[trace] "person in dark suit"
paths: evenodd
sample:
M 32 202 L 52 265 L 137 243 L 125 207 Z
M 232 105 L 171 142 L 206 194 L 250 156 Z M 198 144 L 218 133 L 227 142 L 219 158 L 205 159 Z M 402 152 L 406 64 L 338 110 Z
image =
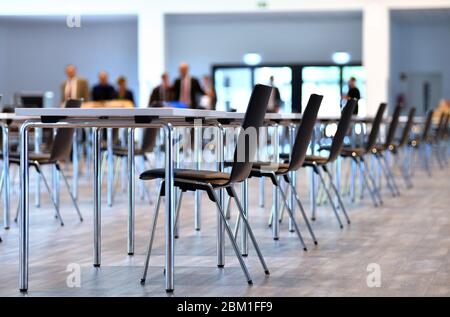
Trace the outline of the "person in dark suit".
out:
M 151 94 L 149 101 L 149 107 L 154 106 L 161 106 L 161 102 L 172 101 L 173 99 L 173 90 L 171 85 L 170 85 L 168 73 L 163 73 L 161 76 L 161 84 L 154 88 Z
M 109 84 L 108 78 L 108 74 L 104 71 L 99 72 L 99 83 L 95 86 L 94 87 L 92 91 L 92 100 L 95 101 L 102 101 L 111 100 L 115 99 L 116 95 L 116 92 L 113 86 Z
M 127 100 L 131 101 L 135 106 L 134 100 L 134 97 L 132 91 L 127 88 L 127 82 L 125 77 L 124 76 L 120 76 L 117 80 L 117 88 L 118 86 L 116 97 L 114 98 L 121 100 Z
M 275 86 L 274 85 L 274 76 L 270 76 L 269 83 L 270 86 L 272 86 L 272 91 L 269 99 L 269 103 L 266 112 L 278 113 L 280 111 L 282 104 L 283 100 L 282 102 L 281 95 L 279 89 Z
M 351 77 L 348 82 L 348 91 L 346 95 L 345 94 L 344 99 L 350 99 L 354 98 L 357 99 L 358 102 L 361 97 L 360 90 L 357 88 L 356 83 L 356 79 L 355 77 Z M 352 114 L 357 115 L 358 113 L 358 104 L 357 102 L 355 109 L 354 107 L 354 113 Z
M 174 100 L 186 104 L 190 108 L 201 108 L 199 105 L 199 97 L 205 95 L 205 93 L 202 88 L 197 78 L 189 76 L 189 65 L 186 63 L 181 63 L 179 67 L 180 76 L 175 82 L 173 86 L 174 96 Z

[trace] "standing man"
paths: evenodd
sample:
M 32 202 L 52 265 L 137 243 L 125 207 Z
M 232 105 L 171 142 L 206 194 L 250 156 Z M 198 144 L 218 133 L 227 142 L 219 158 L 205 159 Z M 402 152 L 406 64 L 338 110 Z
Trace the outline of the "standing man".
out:
M 68 79 L 62 83 L 61 88 L 61 102 L 64 106 L 66 100 L 71 99 L 83 99 L 83 101 L 89 101 L 89 92 L 88 83 L 86 79 L 77 76 L 77 72 L 76 67 L 72 64 L 66 65 L 65 72 Z
M 149 107 L 152 106 L 160 106 L 162 102 L 170 101 L 173 100 L 173 95 L 172 86 L 170 85 L 168 72 L 167 74 L 166 72 L 161 75 L 161 84 L 154 88 L 151 94 L 149 101 Z
M 353 98 L 357 100 L 361 99 L 360 91 L 359 90 L 356 85 L 356 79 L 355 77 L 351 77 L 348 82 L 348 90 L 347 95 L 344 96 L 344 99 L 351 99 Z M 357 103 L 353 114 L 356 115 L 358 114 L 358 103 Z
M 99 80 L 99 83 L 95 86 L 94 87 L 92 91 L 92 99 L 95 101 L 104 101 L 111 100 L 115 99 L 116 95 L 116 92 L 114 88 L 111 84 L 109 84 L 107 72 L 103 71 L 101 71 L 98 76 Z
M 274 85 L 274 76 L 270 76 L 269 83 L 269 84 L 272 88 L 272 91 L 270 96 L 268 105 L 266 113 L 267 112 L 277 113 L 281 110 L 282 101 L 279 89 Z
M 196 78 L 189 75 L 189 65 L 184 62 L 180 64 L 179 69 L 180 77 L 175 81 L 174 86 L 174 100 L 178 101 L 184 104 L 193 109 L 197 108 L 201 108 L 198 101 L 199 97 L 205 95 L 205 93 L 201 87 L 198 80 Z

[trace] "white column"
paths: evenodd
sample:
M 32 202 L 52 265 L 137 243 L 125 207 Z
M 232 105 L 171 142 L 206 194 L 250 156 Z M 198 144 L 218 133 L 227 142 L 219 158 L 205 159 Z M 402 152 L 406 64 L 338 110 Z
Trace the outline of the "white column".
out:
M 365 67 L 366 77 L 367 101 L 367 115 L 374 115 L 380 102 L 388 102 L 389 73 L 390 61 L 389 57 L 390 37 L 390 21 L 389 8 L 383 3 L 379 3 L 376 1 L 371 1 L 365 6 L 363 14 L 363 63 Z
M 147 8 L 141 11 L 138 16 L 138 69 L 139 91 L 139 107 L 145 107 L 147 106 L 151 90 L 160 83 L 160 77 L 165 69 L 165 29 L 164 16 L 163 12 L 154 8 Z

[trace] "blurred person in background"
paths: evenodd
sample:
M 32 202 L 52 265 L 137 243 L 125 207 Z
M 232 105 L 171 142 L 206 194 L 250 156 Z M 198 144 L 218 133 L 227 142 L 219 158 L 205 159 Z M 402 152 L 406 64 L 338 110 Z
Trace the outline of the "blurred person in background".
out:
M 110 83 L 109 85 L 108 73 L 104 71 L 101 71 L 98 76 L 99 80 L 99 83 L 93 87 L 92 92 L 92 100 L 97 101 L 104 101 L 111 100 L 115 99 L 116 95 L 116 92 L 114 88 Z
M 269 85 L 272 86 L 272 91 L 270 96 L 268 105 L 267 110 L 267 112 L 278 113 L 280 110 L 282 105 L 282 101 L 279 89 L 274 85 L 274 76 L 270 76 L 269 81 Z
M 162 103 L 165 102 L 173 100 L 173 87 L 170 85 L 169 76 L 167 72 L 166 72 L 161 75 L 161 84 L 154 88 L 150 96 L 149 102 L 149 106 L 161 106 Z
M 128 89 L 127 85 L 127 81 L 125 77 L 124 76 L 120 76 L 117 80 L 117 90 L 116 99 L 122 100 L 126 100 L 130 101 L 135 105 L 134 101 L 134 97 L 132 91 Z
M 189 65 L 184 62 L 179 65 L 179 71 L 180 77 L 176 79 L 173 86 L 174 96 L 174 100 L 184 104 L 188 107 L 194 109 L 198 108 L 201 109 L 199 102 L 199 98 L 206 94 L 201 87 L 199 81 L 194 77 L 190 76 L 189 71 Z
M 355 77 L 351 77 L 348 82 L 348 89 L 347 93 L 343 98 L 347 100 L 353 98 L 358 100 L 362 98 L 361 97 L 360 91 L 357 87 L 356 83 L 356 79 Z M 356 115 L 358 114 L 358 103 L 357 103 L 353 114 Z
M 208 75 L 204 75 L 202 79 L 203 79 L 203 90 L 205 94 L 201 99 L 200 101 L 200 105 L 206 109 L 207 109 L 211 110 L 216 108 L 215 107 L 217 100 L 215 90 L 210 76 Z
M 77 68 L 72 64 L 66 65 L 65 72 L 67 78 L 61 86 L 61 104 L 65 106 L 65 101 L 69 99 L 83 99 L 83 101 L 89 101 L 89 92 L 88 83 L 86 79 L 77 76 Z

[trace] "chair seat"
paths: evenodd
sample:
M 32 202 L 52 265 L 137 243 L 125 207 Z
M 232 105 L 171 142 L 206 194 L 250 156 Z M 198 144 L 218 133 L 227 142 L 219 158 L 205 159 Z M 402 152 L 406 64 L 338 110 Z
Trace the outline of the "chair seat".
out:
M 328 162 L 328 157 L 318 156 L 311 155 L 307 155 L 305 158 L 303 165 L 304 166 L 323 165 L 327 164 Z
M 289 169 L 289 163 L 287 162 L 281 162 L 277 163 L 273 162 L 254 162 L 252 168 L 252 170 L 260 170 L 268 172 L 273 172 L 276 174 L 285 174 Z
M 55 161 L 51 159 L 51 157 L 50 153 L 38 153 L 30 152 L 28 155 L 29 162 L 37 162 L 42 165 L 43 164 L 50 164 L 55 163 Z M 12 152 L 14 153 L 10 153 L 9 159 L 10 163 L 14 163 L 19 164 L 20 162 L 20 154 L 16 152 Z
M 208 183 L 215 186 L 220 186 L 228 183 L 230 178 L 230 174 L 221 172 L 206 170 L 180 169 L 174 169 L 174 177 L 180 181 L 184 179 L 186 180 L 202 182 Z M 140 180 L 147 180 L 160 179 L 165 177 L 165 168 L 159 168 L 157 169 L 153 169 L 143 172 L 140 176 Z

